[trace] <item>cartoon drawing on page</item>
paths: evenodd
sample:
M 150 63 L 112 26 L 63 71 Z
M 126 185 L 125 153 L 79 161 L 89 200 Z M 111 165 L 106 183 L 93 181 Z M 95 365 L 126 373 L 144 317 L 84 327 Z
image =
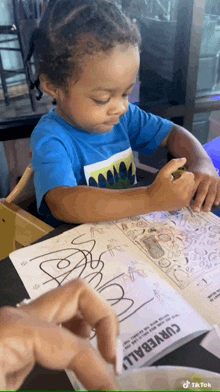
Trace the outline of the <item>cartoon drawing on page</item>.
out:
M 96 234 L 99 235 L 105 235 L 106 231 L 107 230 L 111 229 L 114 224 L 114 222 L 105 222 L 101 223 L 94 223 L 89 225 L 90 229 L 91 237 L 94 238 Z
M 153 283 L 153 292 L 158 301 L 163 305 L 166 304 L 166 303 L 174 300 L 173 296 L 169 295 L 168 296 L 168 292 L 165 292 L 161 287 L 159 283 Z
M 128 281 L 134 282 L 135 280 L 135 274 L 137 274 L 139 276 L 143 277 L 147 277 L 148 275 L 144 270 L 144 269 L 135 268 L 131 266 L 129 266 L 128 269 L 128 273 L 123 275 L 123 280 L 126 285 L 127 280 Z
M 91 226 L 90 229 L 91 237 L 94 238 L 95 232 L 99 233 L 100 234 L 104 234 L 104 230 L 105 229 L 94 226 Z
M 213 234 L 220 234 L 220 226 L 214 225 L 209 227 L 209 231 Z
M 127 245 L 123 245 L 120 243 L 115 239 L 111 239 L 107 241 L 109 242 L 107 245 L 107 250 L 113 258 L 114 256 L 115 258 L 115 253 L 113 252 L 114 250 L 120 252 L 124 252 L 126 247 L 127 247 Z
M 125 223 L 123 223 L 121 224 L 122 230 L 127 230 L 128 228 L 127 224 Z
M 134 236 L 133 232 L 127 230 L 127 235 L 139 246 L 159 268 L 175 282 L 179 287 L 183 289 L 195 279 L 203 274 L 204 269 L 215 268 L 220 262 L 220 227 L 215 224 L 210 225 L 210 220 L 207 220 L 205 214 L 196 218 L 186 210 L 169 213 L 164 213 L 164 218 L 159 222 L 154 219 L 155 214 L 146 215 L 141 217 L 149 224 L 143 233 L 139 232 L 139 236 Z M 215 239 L 215 249 L 210 247 L 210 237 Z M 184 225 L 179 225 L 182 220 L 184 220 Z M 188 221 L 193 222 L 193 225 L 189 225 Z

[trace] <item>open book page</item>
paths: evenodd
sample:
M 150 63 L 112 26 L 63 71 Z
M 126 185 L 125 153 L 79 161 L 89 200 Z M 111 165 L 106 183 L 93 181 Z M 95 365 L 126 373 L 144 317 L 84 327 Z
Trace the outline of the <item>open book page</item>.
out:
M 189 207 L 181 210 L 172 212 L 160 212 L 130 219 L 116 222 L 117 226 L 138 246 L 141 251 L 145 253 L 152 264 L 156 267 L 159 274 L 170 282 L 175 289 L 211 324 L 220 324 L 220 219 L 212 213 L 193 213 Z
M 121 228 L 113 222 L 82 225 L 68 231 L 56 237 L 35 245 L 13 252 L 10 257 L 29 294 L 32 299 L 74 278 L 80 278 L 84 279 L 111 304 L 119 319 L 124 351 L 124 371 L 147 364 L 149 364 L 187 341 L 211 328 L 187 303 L 172 286 L 160 277 L 149 257 L 145 252 L 137 246 Z M 124 224 L 133 225 L 134 230 L 143 230 L 144 219 L 135 218 L 126 220 Z

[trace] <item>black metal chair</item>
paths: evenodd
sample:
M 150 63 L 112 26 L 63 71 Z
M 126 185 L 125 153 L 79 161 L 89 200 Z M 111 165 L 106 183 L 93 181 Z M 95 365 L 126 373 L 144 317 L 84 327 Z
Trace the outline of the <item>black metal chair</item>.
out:
M 10 105 L 10 98 L 8 90 L 8 85 L 7 80 L 12 77 L 20 74 L 24 75 L 28 87 L 29 95 L 30 100 L 33 111 L 36 111 L 36 100 L 34 92 L 30 88 L 30 82 L 29 77 L 27 70 L 25 66 L 25 62 L 28 51 L 30 38 L 32 33 L 34 29 L 37 25 L 40 15 L 36 14 L 36 10 L 35 6 L 37 3 L 37 1 L 29 0 L 25 0 L 24 4 L 22 0 L 12 0 L 14 20 L 14 24 L 8 25 L 0 26 L 0 37 L 4 35 L 4 38 L 0 39 L 0 73 L 5 102 L 6 106 Z M 2 51 L 15 51 L 20 53 L 22 62 L 22 67 L 18 68 L 14 70 L 10 69 L 4 69 L 4 63 L 2 57 Z M 32 65 L 30 68 L 31 73 L 34 73 L 34 64 L 32 61 Z M 10 43 L 14 42 L 16 44 L 11 47 Z M 28 7 L 29 12 L 27 12 L 27 5 Z M 9 38 L 5 38 L 6 35 Z

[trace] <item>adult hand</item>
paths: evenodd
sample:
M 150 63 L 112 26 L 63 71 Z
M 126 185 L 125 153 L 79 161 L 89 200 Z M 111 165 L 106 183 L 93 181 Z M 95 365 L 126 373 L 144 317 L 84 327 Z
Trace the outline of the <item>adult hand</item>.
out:
M 170 161 L 160 170 L 153 184 L 148 187 L 148 192 L 150 200 L 151 206 L 152 211 L 171 211 L 190 206 L 190 201 L 192 197 L 192 192 L 195 184 L 194 179 L 193 173 L 188 172 L 184 172 L 179 178 L 175 180 L 172 174 L 180 168 L 186 164 L 186 158 L 177 158 Z
M 77 377 L 87 390 L 118 390 L 114 377 L 105 360 L 117 367 L 116 348 L 116 339 L 119 334 L 119 325 L 116 317 L 110 305 L 104 300 L 83 281 L 77 279 L 44 295 L 31 303 L 18 309 L 9 307 L 1 308 L 0 313 L 0 373 L 3 380 L 2 390 L 15 390 L 19 388 L 36 363 L 48 368 L 56 370 L 70 369 L 74 371 Z M 100 353 L 91 346 L 88 339 L 92 328 L 96 329 L 98 341 L 98 346 Z
M 195 212 L 200 212 L 200 211 L 204 202 L 203 212 L 210 212 L 213 205 L 219 205 L 220 201 L 220 179 L 211 161 L 205 160 L 206 161 L 201 161 L 197 163 L 192 164 L 189 168 L 190 171 L 194 173 L 195 179 L 195 183 L 193 191 L 193 195 L 196 199 L 191 201 L 192 207 Z

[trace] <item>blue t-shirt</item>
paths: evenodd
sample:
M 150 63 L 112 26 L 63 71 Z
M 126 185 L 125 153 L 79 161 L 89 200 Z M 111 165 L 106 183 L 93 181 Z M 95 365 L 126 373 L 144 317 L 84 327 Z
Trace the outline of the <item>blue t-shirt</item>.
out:
M 168 134 L 173 126 L 172 122 L 154 115 L 146 113 L 131 103 L 127 112 L 121 119 L 119 123 L 108 133 L 104 134 L 91 134 L 75 128 L 55 113 L 55 109 L 51 110 L 50 113 L 42 117 L 31 135 L 31 147 L 33 154 L 32 166 L 34 170 L 34 179 L 36 194 L 38 212 L 44 216 L 46 221 L 55 227 L 60 221 L 54 220 L 43 198 L 49 190 L 58 187 L 73 187 L 79 185 L 86 185 L 95 187 L 120 188 L 131 186 L 136 182 L 136 171 L 132 151 L 137 151 L 149 156 L 153 154 Z

